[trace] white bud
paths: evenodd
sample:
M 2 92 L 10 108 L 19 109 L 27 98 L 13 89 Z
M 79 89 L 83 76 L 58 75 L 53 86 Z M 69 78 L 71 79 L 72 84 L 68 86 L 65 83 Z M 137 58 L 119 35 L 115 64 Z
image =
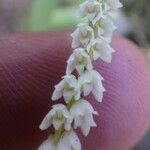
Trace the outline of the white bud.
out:
M 44 130 L 48 128 L 53 124 L 54 127 L 57 131 L 64 123 L 65 130 L 70 130 L 72 121 L 72 118 L 67 109 L 65 105 L 61 104 L 55 104 L 57 105 L 53 105 L 52 108 L 47 115 L 46 115 L 41 124 L 40 127 L 41 130 Z
M 92 65 L 91 60 L 89 56 L 85 50 L 86 49 L 81 48 L 77 48 L 79 49 L 74 50 L 74 52 L 69 58 L 67 62 L 67 65 L 66 74 L 68 74 L 72 73 L 75 68 L 79 74 L 83 73 L 85 69 L 90 70 L 92 69 Z
M 113 48 L 111 48 L 109 44 L 105 41 L 102 39 L 96 39 L 92 41 L 91 41 L 89 45 L 87 46 L 87 50 L 92 59 L 96 60 L 96 59 L 100 58 L 104 61 L 108 63 L 110 63 L 112 59 L 112 53 L 115 52 Z
M 80 87 L 78 83 L 78 81 L 74 75 L 67 75 L 63 77 L 63 80 L 58 83 L 55 87 L 55 89 L 52 96 L 52 100 L 57 100 L 63 96 L 65 100 L 66 103 L 70 102 L 72 99 L 73 97 L 76 100 L 80 99 Z
M 80 127 L 84 135 L 87 136 L 89 134 L 91 126 L 92 127 L 96 127 L 96 123 L 95 123 L 93 118 L 93 114 L 97 114 L 96 110 L 95 112 L 91 104 L 87 101 L 83 99 L 80 99 L 79 101 L 74 104 L 71 108 L 70 112 L 74 119 L 74 126 L 75 128 Z
M 112 20 L 107 16 L 104 16 L 102 17 L 94 22 L 93 21 L 94 27 L 97 31 L 97 33 L 98 37 L 102 38 L 108 42 L 109 43 L 111 42 L 113 33 L 116 28 Z
M 78 28 L 71 34 L 72 38 L 73 38 L 72 43 L 72 48 L 74 48 L 74 49 L 79 47 L 82 46 L 87 46 L 87 44 L 91 41 L 89 40 L 94 39 L 94 32 L 92 28 L 86 24 L 79 24 Z
M 97 101 L 100 102 L 101 102 L 103 97 L 103 92 L 105 91 L 105 87 L 104 89 L 102 82 L 103 78 L 97 71 L 91 70 L 93 71 L 87 71 L 83 74 L 80 76 L 79 81 L 80 84 L 83 90 L 84 97 L 85 96 L 89 95 L 92 91 L 92 93 Z
M 102 4 L 94 0 L 92 1 L 86 1 L 80 5 L 80 8 L 78 12 L 77 13 L 78 16 L 81 17 L 87 17 L 89 21 L 93 21 L 97 16 L 102 16 Z

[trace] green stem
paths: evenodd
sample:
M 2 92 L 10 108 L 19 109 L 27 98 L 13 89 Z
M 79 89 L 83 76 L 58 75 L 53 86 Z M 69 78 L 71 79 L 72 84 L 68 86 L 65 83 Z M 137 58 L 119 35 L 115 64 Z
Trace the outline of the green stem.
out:
M 70 110 L 70 109 L 75 102 L 75 99 L 73 97 L 71 100 L 67 105 L 67 109 Z
M 54 139 L 54 144 L 57 145 L 64 130 L 64 125 L 63 125 L 57 130 L 55 130 Z
M 54 139 L 54 144 L 57 145 L 61 137 L 61 136 L 63 133 L 65 129 L 64 128 L 64 124 L 57 130 L 55 130 Z M 75 102 L 75 100 L 73 97 L 72 99 L 67 105 L 67 109 L 70 110 L 70 109 Z

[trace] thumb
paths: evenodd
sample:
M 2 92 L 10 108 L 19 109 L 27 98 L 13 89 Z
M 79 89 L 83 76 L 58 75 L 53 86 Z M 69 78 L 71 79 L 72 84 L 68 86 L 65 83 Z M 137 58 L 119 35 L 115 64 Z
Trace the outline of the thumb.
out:
M 71 52 L 69 32 L 38 33 L 13 35 L 6 35 L 0 37 L 0 99 L 0 149 L 6 150 L 10 149 L 15 150 L 21 149 L 24 150 L 28 149 L 35 150 L 47 136 L 52 131 L 41 132 L 38 127 L 41 121 L 53 104 L 50 98 L 52 94 L 54 85 L 60 81 L 61 77 L 65 73 L 66 61 Z M 112 45 L 116 51 L 111 64 L 107 64 L 99 60 L 94 63 L 96 70 L 100 72 L 105 79 L 104 84 L 106 90 L 102 104 L 97 103 L 92 96 L 89 96 L 89 101 L 93 104 L 95 109 L 99 112 L 99 116 L 95 117 L 98 127 L 92 129 L 88 137 L 84 138 L 80 135 L 83 147 L 83 149 L 90 150 L 94 148 L 94 150 L 126 150 L 132 147 L 142 137 L 149 127 L 150 120 L 149 118 L 150 112 L 149 108 L 150 86 L 150 74 L 149 67 L 145 59 L 136 46 L 119 36 L 115 34 Z

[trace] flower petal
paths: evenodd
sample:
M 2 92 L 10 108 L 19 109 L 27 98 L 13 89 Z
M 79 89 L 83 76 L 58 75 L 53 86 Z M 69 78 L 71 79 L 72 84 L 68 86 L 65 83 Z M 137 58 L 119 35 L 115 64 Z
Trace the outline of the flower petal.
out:
M 41 130 L 46 130 L 47 129 L 51 126 L 52 122 L 51 118 L 52 120 L 51 116 L 52 118 L 52 113 L 51 112 L 53 111 L 49 111 L 49 112 L 44 118 L 42 122 L 39 127 Z
M 60 99 L 61 98 L 63 94 L 62 89 L 63 89 L 65 84 L 63 80 L 59 82 L 55 87 L 55 89 L 52 95 L 52 100 L 55 100 L 53 101 Z
M 70 102 L 74 95 L 74 91 L 72 90 L 73 91 L 69 90 L 71 91 L 65 91 L 63 94 L 64 99 L 66 103 Z
M 72 43 L 72 48 L 75 48 L 79 47 L 81 43 L 80 44 L 79 37 L 79 29 L 77 29 L 71 34 L 72 40 L 73 38 Z
M 106 51 L 102 51 L 101 55 L 101 59 L 106 62 L 109 63 L 111 63 L 112 59 L 112 53 L 113 53 L 116 51 L 113 49 L 108 45 L 105 50 Z
M 73 53 L 69 58 L 67 62 L 66 74 L 71 74 L 75 68 L 75 61 L 74 63 L 75 57 Z
M 64 122 L 64 120 L 53 119 L 53 125 L 56 131 L 57 130 L 58 130 Z
M 94 79 L 93 83 L 94 83 L 92 92 L 95 98 L 98 102 L 101 102 L 103 97 L 103 92 L 105 91 L 105 87 L 104 89 L 102 82 L 103 79 L 98 72 L 94 71 L 93 73 Z
M 81 130 L 84 136 L 87 136 L 89 134 L 91 126 L 92 127 L 96 127 L 96 124 L 93 119 L 93 115 L 87 112 L 88 113 L 85 113 L 84 119 L 82 125 L 81 126 Z
M 74 119 L 74 126 L 75 128 L 80 127 L 81 127 L 81 129 L 84 135 L 87 136 L 89 132 L 91 127 L 95 127 L 96 125 L 93 119 L 93 114 L 97 114 L 96 110 L 95 112 L 91 104 L 87 101 L 83 99 L 81 99 L 78 101 L 71 107 L 70 112 Z
M 90 40 L 94 38 L 94 32 L 92 28 L 87 24 L 86 23 L 84 24 L 79 24 L 78 28 L 71 34 L 72 38 L 72 48 L 74 48 L 74 49 L 79 47 L 82 46 L 86 46 L 89 42 Z
M 70 140 L 72 149 L 70 150 L 81 150 L 81 144 L 79 139 L 77 135 L 74 131 L 71 131 L 70 136 Z
M 68 131 L 63 134 L 59 142 L 57 147 L 58 149 L 59 150 L 81 150 L 81 144 L 79 139 L 76 133 L 72 130 L 70 131 Z
M 54 144 L 53 143 L 52 139 L 54 138 L 52 137 L 49 138 L 42 143 L 38 148 L 38 150 L 57 150 Z

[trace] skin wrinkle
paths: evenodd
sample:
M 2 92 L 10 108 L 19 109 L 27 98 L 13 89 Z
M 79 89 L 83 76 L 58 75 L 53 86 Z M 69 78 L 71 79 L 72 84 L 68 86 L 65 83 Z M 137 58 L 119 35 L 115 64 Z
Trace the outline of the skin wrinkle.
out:
M 53 86 L 60 81 L 61 76 L 64 75 L 66 66 L 66 61 L 72 50 L 70 46 L 71 40 L 69 31 L 60 31 L 58 32 L 44 33 L 33 33 L 10 35 L 5 35 L 0 37 L 0 100 L 0 149 L 5 150 L 11 149 L 18 150 L 20 149 L 25 150 L 36 150 L 37 148 L 50 131 L 42 132 L 37 128 L 52 104 L 50 97 L 54 88 Z M 116 51 L 113 55 L 112 64 L 107 64 L 100 60 L 98 60 L 94 63 L 94 67 L 99 71 L 104 78 L 104 85 L 107 91 L 105 92 L 102 104 L 97 103 L 92 96 L 88 97 L 89 100 L 97 111 L 98 111 L 99 115 L 94 117 L 99 127 L 92 129 L 89 135 L 85 138 L 81 135 L 83 146 L 83 150 L 100 150 L 127 150 L 135 144 L 144 134 L 149 127 L 150 121 L 149 117 L 150 113 L 149 107 L 150 87 L 150 75 L 149 66 L 142 54 L 140 53 L 135 45 L 116 34 L 115 33 L 112 44 Z

